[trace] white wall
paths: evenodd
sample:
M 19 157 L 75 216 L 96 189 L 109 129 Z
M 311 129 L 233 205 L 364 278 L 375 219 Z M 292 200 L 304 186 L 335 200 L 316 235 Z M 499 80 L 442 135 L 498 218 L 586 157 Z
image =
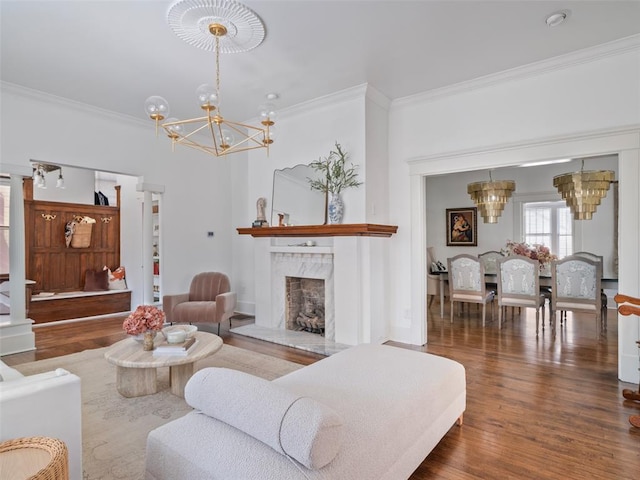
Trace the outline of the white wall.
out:
M 411 177 L 517 165 L 537 153 L 537 160 L 616 153 L 620 155 L 621 219 L 628 208 L 629 215 L 620 226 L 620 236 L 628 235 L 620 243 L 620 289 L 632 295 L 639 295 L 640 289 L 638 255 L 639 205 L 629 189 L 637 190 L 638 172 L 632 166 L 638 147 L 633 133 L 613 133 L 611 142 L 601 140 L 609 129 L 637 128 L 640 123 L 640 37 L 594 49 L 592 59 L 581 55 L 579 61 L 555 62 L 557 68 L 540 68 L 538 74 L 529 66 L 520 77 L 518 71 L 507 72 L 503 78 L 485 79 L 479 84 L 437 92 L 392 103 L 390 115 L 390 218 L 400 226 L 393 245 L 391 264 L 394 289 L 391 311 L 395 340 L 418 344 L 425 340 L 424 297 L 417 279 L 425 274 L 424 256 L 420 240 L 429 235 L 429 225 L 419 223 L 418 211 L 424 213 L 424 187 Z M 621 379 L 637 380 L 637 349 L 633 343 L 638 336 L 638 320 L 621 317 L 619 334 L 621 363 L 619 374 Z M 402 317 L 405 309 L 411 309 L 411 320 L 408 324 Z M 622 151 L 607 150 L 607 145 L 614 145 Z M 635 245 L 635 254 L 627 243 Z
M 596 130 L 614 125 L 629 125 L 637 123 L 639 113 L 638 64 L 638 49 L 628 49 L 640 42 L 640 36 L 632 40 L 613 43 L 608 48 L 594 49 L 591 61 L 586 58 L 574 63 L 571 56 L 552 69 L 530 67 L 495 76 L 495 81 L 470 82 L 467 87 L 445 89 L 396 101 L 392 104 L 390 141 L 393 158 L 407 160 L 426 157 L 445 152 L 456 152 L 486 148 L 575 133 Z M 452 172 L 459 166 L 451 165 Z
M 244 173 L 247 187 L 241 192 L 234 192 L 233 202 L 244 207 L 244 212 L 239 212 L 234 218 L 236 227 L 249 227 L 256 216 L 255 203 L 260 196 L 268 199 L 267 212 L 271 209 L 273 170 L 309 163 L 327 155 L 334 148 L 336 140 L 348 152 L 352 163 L 359 166 L 359 175 L 365 176 L 368 153 L 365 149 L 365 104 L 366 86 L 360 86 L 280 112 L 276 124 L 278 135 L 270 150 L 269 158 L 265 158 L 261 150 L 251 151 L 248 155 L 248 165 L 246 171 L 239 166 L 234 173 L 236 178 Z M 241 311 L 248 313 L 254 313 L 257 286 L 255 285 L 254 238 L 235 234 L 234 243 L 234 274 L 239 282 L 238 299 Z M 346 190 L 341 194 L 345 204 L 344 223 L 363 223 L 365 219 L 365 189 L 360 187 Z
M 131 298 L 132 308 L 144 303 L 143 282 L 143 244 L 142 239 L 143 217 L 142 204 L 140 196 L 136 189 L 138 178 L 134 176 L 118 175 L 118 183 L 121 187 L 121 247 L 121 265 L 125 266 L 127 287 L 132 290 Z
M 231 249 L 232 265 L 231 278 L 232 284 L 237 294 L 237 311 L 249 314 L 254 314 L 255 294 L 253 275 L 254 269 L 253 238 L 245 235 L 239 235 L 236 230 L 237 227 L 248 227 L 255 218 L 255 206 L 258 197 L 262 196 L 268 199 L 266 211 L 271 211 L 271 195 L 249 195 L 249 184 L 247 180 L 249 176 L 249 171 L 247 155 L 243 155 L 231 164 L 230 169 L 231 179 L 230 183 L 231 187 L 230 209 L 231 215 Z M 255 162 L 268 161 L 268 157 L 267 160 L 256 159 Z M 251 216 L 250 212 L 252 207 L 254 211 Z
M 0 156 L 2 162 L 30 166 L 29 159 L 36 159 L 44 162 L 132 175 L 145 182 L 165 185 L 162 219 L 163 239 L 163 293 L 176 293 L 187 291 L 191 279 L 195 273 L 206 270 L 231 271 L 232 214 L 229 205 L 231 196 L 230 173 L 230 158 L 214 158 L 193 150 L 177 147 L 173 154 L 167 138 L 155 138 L 154 125 L 150 120 L 129 118 L 3 83 L 0 91 L 2 98 L 0 144 Z M 142 288 L 134 272 L 142 266 L 141 256 L 131 254 L 140 251 L 141 237 L 138 233 L 140 217 L 135 215 L 123 215 L 122 234 L 123 263 L 127 269 L 129 285 L 134 291 Z M 123 186 L 123 208 L 140 212 L 140 206 L 135 203 L 135 192 L 128 192 Z M 33 112 L 38 112 L 38 117 L 46 120 L 34 122 Z M 206 231 L 214 231 L 214 238 L 207 237 Z M 128 185 L 126 189 L 135 189 L 135 185 Z
M 389 187 L 387 172 L 389 164 L 388 117 L 390 102 L 369 85 L 367 92 L 367 96 L 365 104 L 366 118 L 366 130 L 365 134 L 366 162 L 363 169 L 366 197 L 365 205 L 366 209 L 366 222 L 374 224 L 389 224 Z

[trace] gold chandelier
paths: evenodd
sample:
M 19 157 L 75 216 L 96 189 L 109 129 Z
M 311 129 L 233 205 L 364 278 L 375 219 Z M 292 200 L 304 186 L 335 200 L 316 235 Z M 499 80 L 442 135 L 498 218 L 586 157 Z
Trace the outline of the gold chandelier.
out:
M 573 214 L 575 220 L 590 220 L 609 189 L 610 185 L 615 179 L 615 173 L 609 170 L 591 171 L 584 171 L 584 158 L 580 172 L 567 173 L 553 177 L 553 184 L 558 190 Z
M 220 43 L 231 31 L 233 35 L 224 51 L 229 52 L 240 52 L 250 50 L 260 44 L 264 37 L 264 26 L 256 14 L 243 5 L 233 1 L 207 0 L 196 2 L 192 0 L 180 0 L 169 9 L 168 22 L 178 36 L 192 45 L 215 52 L 216 72 L 215 87 L 207 84 L 200 85 L 195 92 L 201 109 L 205 112 L 204 116 L 183 120 L 168 118 L 169 108 L 168 102 L 161 96 L 150 96 L 145 102 L 145 111 L 156 124 L 156 135 L 160 126 L 171 140 L 173 150 L 177 144 L 199 150 L 217 157 L 224 155 L 261 148 L 268 150 L 274 140 L 275 106 L 270 102 L 278 98 L 277 94 L 267 94 L 267 102 L 260 107 L 260 126 L 231 121 L 223 117 L 220 111 L 220 73 L 219 58 L 221 51 Z
M 491 172 L 489 172 L 490 182 L 477 182 L 468 184 L 467 190 L 475 204 L 478 208 L 483 219 L 484 223 L 497 223 L 507 202 L 515 189 L 515 181 L 511 180 L 492 181 Z

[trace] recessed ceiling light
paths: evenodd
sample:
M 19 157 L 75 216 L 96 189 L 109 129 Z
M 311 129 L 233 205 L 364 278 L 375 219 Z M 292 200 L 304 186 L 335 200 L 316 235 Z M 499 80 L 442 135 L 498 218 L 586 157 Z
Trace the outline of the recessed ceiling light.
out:
M 546 19 L 546 24 L 550 27 L 554 27 L 558 26 L 564 22 L 569 18 L 570 14 L 570 10 L 560 10 L 562 11 L 555 12 L 549 15 Z

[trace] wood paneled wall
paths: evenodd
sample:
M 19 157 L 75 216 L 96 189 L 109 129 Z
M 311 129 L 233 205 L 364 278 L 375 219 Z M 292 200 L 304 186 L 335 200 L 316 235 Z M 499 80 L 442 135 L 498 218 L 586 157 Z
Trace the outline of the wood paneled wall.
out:
M 32 179 L 25 179 L 24 191 L 25 197 L 25 225 L 26 277 L 37 282 L 32 287 L 32 292 L 66 292 L 83 290 L 86 269 L 102 269 L 105 265 L 112 269 L 120 267 L 120 187 L 116 186 L 117 199 L 116 206 L 102 206 L 34 200 Z M 92 230 L 91 242 L 88 248 L 74 248 L 65 246 L 65 225 L 78 216 L 88 216 L 96 220 Z

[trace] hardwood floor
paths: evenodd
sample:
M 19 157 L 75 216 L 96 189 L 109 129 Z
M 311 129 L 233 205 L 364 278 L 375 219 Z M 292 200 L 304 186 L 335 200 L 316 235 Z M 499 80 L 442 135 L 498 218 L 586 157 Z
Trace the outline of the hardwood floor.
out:
M 412 476 L 412 480 L 441 479 L 632 479 L 640 478 L 640 429 L 630 426 L 628 416 L 640 414 L 640 402 L 627 401 L 621 396 L 624 388 L 638 389 L 638 385 L 619 382 L 617 378 L 617 324 L 615 311 L 609 311 L 609 327 L 606 336 L 597 338 L 594 317 L 569 314 L 569 318 L 553 339 L 549 326 L 536 340 L 534 311 L 523 309 L 522 316 L 509 316 L 500 331 L 495 320 L 482 329 L 479 313 L 474 308 L 450 322 L 447 308 L 443 320 L 439 315 L 439 305 L 435 302 L 428 312 L 428 344 L 422 347 L 389 342 L 395 346 L 436 354 L 456 360 L 465 365 L 467 380 L 467 406 L 462 427 L 454 426 Z M 2 357 L 3 361 L 12 365 L 109 345 L 125 337 L 121 328 L 122 318 L 57 325 L 46 325 L 35 328 L 37 351 Z M 225 343 L 307 365 L 316 361 L 322 356 L 233 334 L 225 324 L 220 332 Z M 234 326 L 252 322 L 251 318 L 234 322 Z

